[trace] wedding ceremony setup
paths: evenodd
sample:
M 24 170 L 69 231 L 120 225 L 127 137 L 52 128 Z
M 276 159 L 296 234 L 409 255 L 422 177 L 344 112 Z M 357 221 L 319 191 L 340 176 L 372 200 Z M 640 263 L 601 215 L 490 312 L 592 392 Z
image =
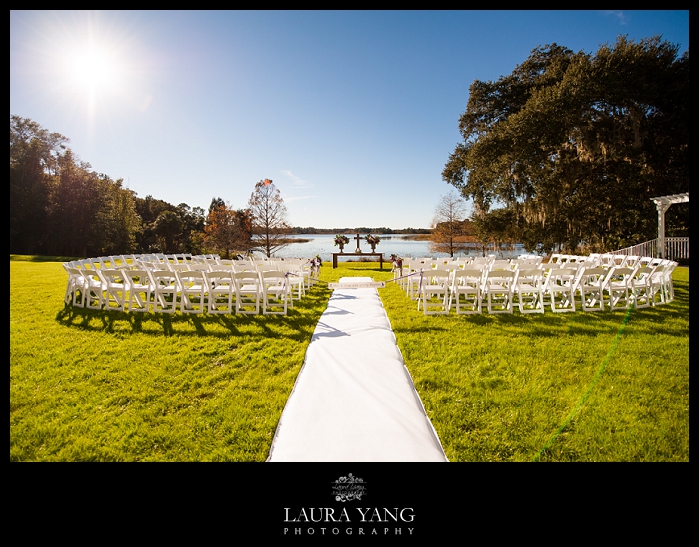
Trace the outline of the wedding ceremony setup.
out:
M 535 313 L 615 310 L 662 305 L 673 300 L 672 273 L 679 263 L 669 259 L 614 253 L 583 255 L 553 254 L 545 264 L 540 256 L 523 255 L 515 259 L 497 259 L 494 255 L 453 259 L 424 257 L 414 258 L 391 257 L 393 277 L 390 281 L 397 283 L 425 314 L 450 314 L 511 313 Z M 241 260 L 223 259 L 216 255 L 153 254 L 149 255 L 112 256 L 66 262 L 63 266 L 68 276 L 64 299 L 69 306 L 126 312 L 183 313 L 205 313 L 286 314 L 296 300 L 300 300 L 319 279 L 320 259 L 264 259 L 249 257 Z M 383 270 L 383 254 L 378 269 Z
M 674 301 L 672 273 L 678 264 L 672 260 L 616 253 L 581 255 L 552 254 L 545 263 L 541 256 L 525 255 L 511 259 L 498 259 L 494 256 L 453 259 L 389 257 L 393 272 L 379 281 L 365 275 L 345 276 L 334 282 L 320 281 L 321 259 L 278 259 L 244 258 L 230 261 L 215 255 L 160 254 L 107 256 L 63 263 L 68 278 L 64 296 L 65 306 L 122 313 L 287 315 L 315 284 L 323 282 L 332 293 L 316 325 L 301 367 L 276 429 L 267 461 L 448 461 L 439 438 L 427 414 L 405 363 L 378 291 L 394 283 L 423 315 L 513 314 L 614 311 L 657 306 Z

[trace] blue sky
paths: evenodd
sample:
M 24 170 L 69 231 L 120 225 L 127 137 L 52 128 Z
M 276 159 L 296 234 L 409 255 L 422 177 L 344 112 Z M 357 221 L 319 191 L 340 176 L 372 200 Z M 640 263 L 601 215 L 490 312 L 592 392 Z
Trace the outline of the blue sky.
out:
M 689 11 L 519 11 L 10 11 L 10 114 L 30 118 L 48 130 L 64 134 L 75 154 L 98 172 L 120 179 L 141 198 L 149 195 L 169 202 L 207 209 L 213 197 L 220 197 L 236 209 L 245 207 L 256 182 L 269 177 L 282 192 L 291 225 L 324 228 L 385 227 L 429 227 L 439 198 L 454 189 L 441 179 L 442 170 L 459 139 L 458 118 L 466 108 L 469 86 L 476 80 L 491 81 L 508 74 L 538 46 L 555 43 L 576 51 L 593 52 L 623 34 L 634 40 L 657 35 L 678 46 L 680 53 L 689 48 Z

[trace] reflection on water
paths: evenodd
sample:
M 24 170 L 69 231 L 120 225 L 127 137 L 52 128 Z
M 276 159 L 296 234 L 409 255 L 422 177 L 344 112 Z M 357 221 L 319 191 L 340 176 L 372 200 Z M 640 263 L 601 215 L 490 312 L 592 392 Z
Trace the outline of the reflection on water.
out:
M 339 247 L 334 246 L 334 234 L 304 234 L 289 236 L 295 239 L 306 239 L 311 241 L 291 244 L 287 247 L 276 252 L 274 256 L 282 258 L 309 258 L 319 255 L 323 261 L 332 261 L 332 253 L 339 252 Z M 379 234 L 381 241 L 376 248 L 376 252 L 382 252 L 386 261 L 392 253 L 402 257 L 449 257 L 448 253 L 430 253 L 428 242 L 414 239 L 398 234 L 383 235 Z M 350 243 L 346 245 L 344 249 L 347 259 L 353 258 L 353 254 L 356 247 L 356 241 L 350 234 L 346 234 L 350 239 Z M 511 258 L 526 253 L 525 249 L 519 243 L 514 251 L 503 251 L 501 255 L 505 258 Z M 456 253 L 454 257 L 465 256 L 482 256 L 481 250 L 474 247 L 472 251 Z M 364 240 L 362 235 L 360 246 L 363 252 L 370 252 L 371 248 Z

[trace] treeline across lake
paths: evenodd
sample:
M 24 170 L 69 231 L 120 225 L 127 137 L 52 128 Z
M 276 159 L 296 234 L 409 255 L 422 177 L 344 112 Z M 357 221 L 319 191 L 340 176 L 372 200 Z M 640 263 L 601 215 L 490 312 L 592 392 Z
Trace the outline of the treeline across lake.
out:
M 331 228 L 333 229 L 310 227 L 291 227 L 291 234 L 370 234 L 386 234 L 390 235 L 395 234 L 430 234 L 432 230 L 425 228 L 417 228 L 393 229 L 385 227 L 381 227 L 371 228 L 367 227 L 347 228 Z

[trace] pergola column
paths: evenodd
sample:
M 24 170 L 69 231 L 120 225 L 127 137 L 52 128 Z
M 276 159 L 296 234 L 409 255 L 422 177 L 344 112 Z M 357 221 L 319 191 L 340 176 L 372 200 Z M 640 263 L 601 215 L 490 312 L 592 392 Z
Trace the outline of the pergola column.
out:
M 687 193 L 651 198 L 651 199 L 656 205 L 658 213 L 658 243 L 660 258 L 665 258 L 665 213 L 672 204 L 678 203 L 689 202 L 689 193 Z

